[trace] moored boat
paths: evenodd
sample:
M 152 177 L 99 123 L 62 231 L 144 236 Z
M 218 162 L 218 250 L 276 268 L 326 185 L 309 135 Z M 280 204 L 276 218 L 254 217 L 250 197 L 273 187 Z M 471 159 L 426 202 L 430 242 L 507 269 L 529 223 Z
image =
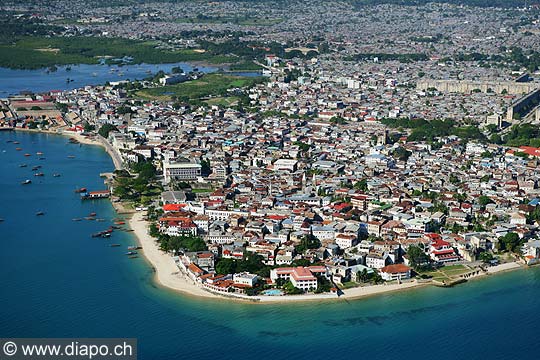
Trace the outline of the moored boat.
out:
M 138 253 L 135 251 L 129 251 L 125 254 L 128 255 L 135 255 Z
M 110 244 L 110 247 L 119 247 L 122 245 L 118 244 Z
M 36 211 L 36 216 L 41 216 L 45 214 L 43 211 L 38 211 L 37 213 Z
M 28 153 L 25 153 L 24 155 L 25 157 L 29 157 L 32 155 Z
M 80 218 L 73 218 L 72 221 L 82 221 L 82 219 Z
M 53 177 L 60 177 L 61 175 L 57 173 L 55 173 L 54 172 Z
M 22 167 L 27 167 L 27 164 L 20 164 L 19 167 L 24 168 Z
M 30 182 L 32 181 L 28 179 L 20 183 L 24 185 L 32 183 Z
M 23 148 L 18 147 L 14 150 L 19 151 L 23 150 L 21 149 Z
M 44 176 L 44 173 L 40 172 L 39 173 L 35 173 L 34 176 L 39 177 Z
M 83 187 L 83 188 L 76 189 L 75 192 L 76 193 L 84 193 L 88 190 L 87 189 Z

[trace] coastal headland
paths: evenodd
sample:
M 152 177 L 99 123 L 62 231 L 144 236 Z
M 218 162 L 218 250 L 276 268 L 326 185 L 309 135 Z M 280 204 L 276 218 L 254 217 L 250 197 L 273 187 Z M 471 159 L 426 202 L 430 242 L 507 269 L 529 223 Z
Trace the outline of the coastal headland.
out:
M 201 298 L 234 301 L 257 304 L 310 302 L 354 300 L 394 292 L 416 289 L 430 285 L 449 287 L 454 284 L 441 284 L 428 280 L 414 279 L 396 283 L 355 287 L 341 290 L 339 294 L 314 294 L 275 296 L 260 295 L 254 296 L 248 296 L 236 294 L 227 294 L 217 293 L 203 287 L 188 275 L 177 263 L 178 259 L 159 249 L 156 239 L 149 235 L 148 231 L 150 224 L 146 219 L 144 211 L 134 211 L 121 202 L 110 202 L 117 213 L 127 215 L 128 223 L 139 243 L 142 248 L 141 253 L 155 272 L 154 281 L 162 286 L 185 295 Z M 111 158 L 116 170 L 124 169 L 120 155 L 105 139 L 98 135 L 86 136 L 76 132 L 30 129 L 22 128 L 15 131 L 43 133 L 65 136 L 76 139 L 80 143 L 86 145 L 101 146 Z M 490 275 L 524 268 L 524 266 L 516 262 L 509 262 L 490 267 L 485 271 L 479 271 L 475 272 L 462 281 L 454 282 L 456 284 L 475 279 L 480 279 Z

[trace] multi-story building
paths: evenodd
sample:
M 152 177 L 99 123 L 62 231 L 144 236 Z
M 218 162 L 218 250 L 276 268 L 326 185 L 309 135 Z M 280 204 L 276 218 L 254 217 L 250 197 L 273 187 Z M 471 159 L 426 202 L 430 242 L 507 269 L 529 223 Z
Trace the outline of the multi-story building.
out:
M 172 180 L 176 180 L 185 181 L 195 180 L 201 176 L 201 166 L 200 164 L 188 162 L 172 163 L 165 161 L 163 163 L 163 172 L 166 183 Z

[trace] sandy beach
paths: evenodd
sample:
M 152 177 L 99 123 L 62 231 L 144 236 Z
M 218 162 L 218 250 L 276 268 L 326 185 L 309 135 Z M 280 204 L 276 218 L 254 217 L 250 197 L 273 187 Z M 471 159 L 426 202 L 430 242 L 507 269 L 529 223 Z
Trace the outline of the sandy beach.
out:
M 143 249 L 142 253 L 152 265 L 156 273 L 155 278 L 158 283 L 168 288 L 191 295 L 212 298 L 218 298 L 219 296 L 206 291 L 194 284 L 194 282 L 181 272 L 171 256 L 159 250 L 158 246 L 154 239 L 148 234 L 147 230 L 148 222 L 143 219 L 143 212 L 136 212 L 129 220 L 129 224 Z
M 329 301 L 350 300 L 363 298 L 385 293 L 400 291 L 422 287 L 431 284 L 427 282 L 419 282 L 415 280 L 404 282 L 400 284 L 384 284 L 352 288 L 343 290 L 343 294 L 339 296 L 332 294 L 314 294 L 290 296 L 258 296 L 247 299 L 242 297 L 224 296 L 212 293 L 202 288 L 193 282 L 186 274 L 182 273 L 171 256 L 160 251 L 157 244 L 152 237 L 149 236 L 147 230 L 148 222 L 143 219 L 143 212 L 136 212 L 129 221 L 129 225 L 133 230 L 143 249 L 142 253 L 152 265 L 156 273 L 155 279 L 160 284 L 175 291 L 194 296 L 209 298 L 239 301 L 255 303 L 274 303 L 318 301 Z M 488 268 L 488 274 L 492 274 L 496 273 L 521 268 L 520 264 L 513 262 Z M 478 278 L 485 277 L 486 274 L 478 276 Z
M 172 257 L 159 250 L 157 244 L 153 238 L 149 236 L 147 230 L 148 222 L 143 219 L 143 212 L 136 212 L 129 221 L 129 225 L 138 239 L 140 244 L 143 248 L 142 253 L 151 264 L 155 270 L 156 274 L 155 278 L 158 283 L 166 287 L 186 294 L 208 298 L 217 298 L 234 300 L 239 301 L 249 301 L 251 299 L 226 297 L 211 293 L 203 289 L 197 285 L 189 278 L 179 270 Z M 265 303 L 315 301 L 335 301 L 341 299 L 355 299 L 389 292 L 402 290 L 426 285 L 413 281 L 399 284 L 368 286 L 355 288 L 344 290 L 344 294 L 339 297 L 333 294 L 321 294 L 290 296 L 259 296 L 251 298 L 252 303 Z
M 492 274 L 500 272 L 518 269 L 522 267 L 522 265 L 516 262 L 509 262 L 511 263 L 506 263 L 490 267 L 487 270 L 488 274 Z

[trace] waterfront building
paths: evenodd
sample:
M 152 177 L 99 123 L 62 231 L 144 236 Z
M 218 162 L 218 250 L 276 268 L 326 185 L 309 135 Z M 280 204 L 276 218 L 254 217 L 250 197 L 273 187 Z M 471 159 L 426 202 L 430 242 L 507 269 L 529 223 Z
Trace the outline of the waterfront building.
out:
M 387 281 L 398 280 L 409 279 L 411 276 L 411 268 L 403 264 L 394 264 L 383 267 L 379 271 L 382 278 Z

